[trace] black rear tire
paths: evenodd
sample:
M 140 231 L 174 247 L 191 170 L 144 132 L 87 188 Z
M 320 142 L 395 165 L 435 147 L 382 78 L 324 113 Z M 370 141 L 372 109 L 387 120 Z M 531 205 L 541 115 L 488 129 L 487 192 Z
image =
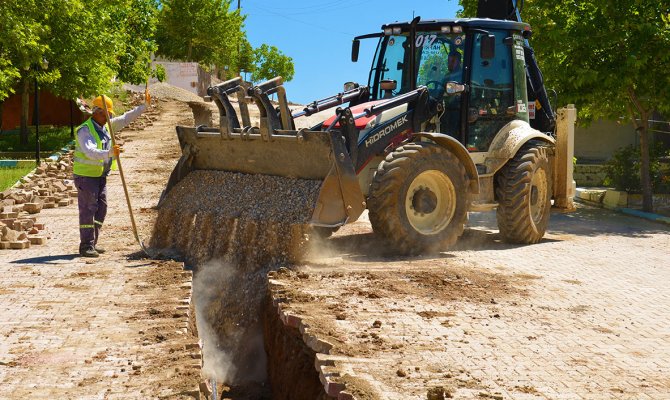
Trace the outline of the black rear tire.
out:
M 373 179 L 368 199 L 369 218 L 374 231 L 393 245 L 396 252 L 404 254 L 416 254 L 443 250 L 454 244 L 463 232 L 469 206 L 468 180 L 464 166 L 451 152 L 433 143 L 420 142 L 405 144 L 389 154 L 379 166 Z
M 539 242 L 545 234 L 548 224 L 550 214 L 552 191 L 552 173 L 546 146 L 540 142 L 532 141 L 524 145 L 517 153 L 496 175 L 496 196 L 498 200 L 497 217 L 499 230 L 502 240 L 512 243 L 527 244 L 533 244 Z

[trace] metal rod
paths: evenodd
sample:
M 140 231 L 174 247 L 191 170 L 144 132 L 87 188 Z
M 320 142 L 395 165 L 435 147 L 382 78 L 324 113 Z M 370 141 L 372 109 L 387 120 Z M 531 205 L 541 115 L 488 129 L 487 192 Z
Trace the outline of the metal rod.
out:
M 122 183 L 129 213 L 134 236 L 144 253 L 150 256 L 147 250 L 141 240 L 138 231 L 133 212 L 130 198 L 128 190 L 126 183 L 120 155 L 117 159 L 117 163 Z M 115 144 L 115 136 L 109 112 L 107 106 L 106 102 L 105 95 L 102 96 L 103 101 L 102 102 L 105 113 L 107 117 L 107 124 L 109 128 L 111 140 L 112 149 Z
M 418 98 L 423 91 L 427 90 L 425 86 L 419 86 L 418 88 L 412 91 L 396 97 L 385 102 L 378 104 L 372 106 L 364 110 L 364 112 L 353 117 L 356 119 L 364 116 L 370 116 L 386 110 L 408 102 Z
M 34 121 L 36 134 L 35 151 L 35 155 L 36 165 L 40 165 L 40 145 L 39 126 L 39 122 L 40 118 L 39 113 L 39 89 L 38 84 L 37 77 L 35 77 L 35 81 L 34 86 L 35 84 L 34 105 Z
M 293 114 L 293 118 L 304 116 L 304 115 L 309 116 L 313 114 L 342 104 L 349 101 L 354 98 L 358 97 L 367 87 L 359 87 L 359 88 L 322 99 L 314 101 L 308 105 L 302 110 Z
M 74 136 L 74 117 L 73 113 L 74 105 L 74 101 L 72 100 L 69 101 L 70 109 L 70 137 L 73 138 Z

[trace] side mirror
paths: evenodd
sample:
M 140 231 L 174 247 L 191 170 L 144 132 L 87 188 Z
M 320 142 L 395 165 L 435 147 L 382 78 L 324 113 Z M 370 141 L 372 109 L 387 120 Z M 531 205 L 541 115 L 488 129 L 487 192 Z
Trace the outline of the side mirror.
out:
M 491 34 L 483 34 L 480 38 L 480 58 L 485 60 L 489 59 L 493 59 L 495 56 L 495 36 Z
M 353 62 L 357 62 L 358 60 L 359 53 L 360 47 L 360 41 L 356 39 L 354 39 L 352 43 L 352 47 L 351 60 Z

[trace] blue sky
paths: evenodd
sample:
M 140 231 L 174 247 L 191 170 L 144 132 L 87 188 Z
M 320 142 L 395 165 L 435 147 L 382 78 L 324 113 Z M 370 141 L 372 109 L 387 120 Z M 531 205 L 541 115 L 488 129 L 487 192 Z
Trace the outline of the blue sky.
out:
M 355 81 L 365 85 L 376 44 L 375 38 L 362 41 L 359 62 L 351 63 L 351 40 L 357 35 L 378 32 L 383 23 L 412 20 L 413 16 L 420 16 L 424 19 L 453 18 L 460 7 L 457 0 L 314 0 L 308 1 L 268 0 L 240 0 L 243 13 L 247 15 L 245 26 L 248 39 L 253 47 L 257 47 L 264 43 L 276 46 L 285 54 L 293 58 L 295 69 L 294 79 L 285 84 L 289 101 L 303 104 L 341 92 L 344 81 Z M 234 0 L 230 6 L 236 7 L 238 3 Z

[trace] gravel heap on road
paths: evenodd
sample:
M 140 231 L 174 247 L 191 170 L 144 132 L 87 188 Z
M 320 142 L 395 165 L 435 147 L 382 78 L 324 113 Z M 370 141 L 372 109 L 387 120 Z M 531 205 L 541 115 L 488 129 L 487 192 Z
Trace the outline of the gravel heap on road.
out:
M 203 98 L 187 90 L 161 82 L 157 83 L 149 86 L 149 91 L 152 97 L 158 99 L 171 99 L 183 102 L 204 102 Z
M 178 250 L 195 268 L 194 295 L 200 336 L 204 339 L 204 370 L 213 370 L 210 377 L 231 384 L 238 384 L 265 379 L 265 368 L 258 369 L 264 358 L 260 320 L 261 301 L 266 294 L 266 274 L 300 258 L 310 219 L 319 193 L 320 181 L 216 171 L 197 170 L 192 172 L 171 190 L 159 210 L 151 241 L 152 248 Z M 206 332 L 213 332 L 210 338 Z

